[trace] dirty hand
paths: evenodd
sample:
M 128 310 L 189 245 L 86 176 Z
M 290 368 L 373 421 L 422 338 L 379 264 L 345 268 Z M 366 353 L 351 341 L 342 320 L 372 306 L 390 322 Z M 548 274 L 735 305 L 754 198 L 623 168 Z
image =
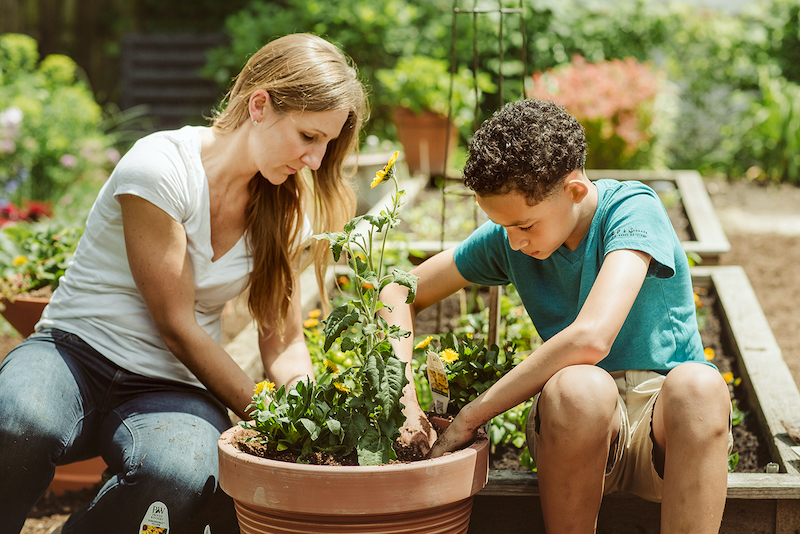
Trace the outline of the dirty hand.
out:
M 418 449 L 422 455 L 427 455 L 437 438 L 436 432 L 417 403 L 403 410 L 406 417 L 406 422 L 400 430 L 401 434 L 400 439 L 403 444 Z
M 433 458 L 439 457 L 448 452 L 451 452 L 459 449 L 474 439 L 477 431 L 468 427 L 464 423 L 464 418 L 459 415 L 453 421 L 445 431 L 438 438 L 432 448 L 428 457 Z

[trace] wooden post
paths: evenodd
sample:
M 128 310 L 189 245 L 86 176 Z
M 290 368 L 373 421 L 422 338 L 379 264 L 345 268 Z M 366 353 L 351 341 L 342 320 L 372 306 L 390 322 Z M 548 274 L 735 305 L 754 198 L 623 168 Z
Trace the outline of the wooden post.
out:
M 493 343 L 499 345 L 500 304 L 500 299 L 502 292 L 502 288 L 499 286 L 490 286 L 489 307 L 489 321 L 487 337 L 487 346 L 491 346 Z

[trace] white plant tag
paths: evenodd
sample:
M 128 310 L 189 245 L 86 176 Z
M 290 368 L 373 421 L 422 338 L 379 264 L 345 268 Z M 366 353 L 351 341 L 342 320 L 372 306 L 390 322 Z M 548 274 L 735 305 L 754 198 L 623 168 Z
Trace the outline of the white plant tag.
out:
M 442 362 L 438 354 L 430 350 L 427 354 L 427 372 L 432 395 L 434 412 L 438 414 L 443 414 L 447 412 L 449 401 L 449 388 L 446 373 Z
M 147 512 L 144 517 L 139 530 L 143 534 L 168 534 L 169 530 L 169 524 L 168 511 L 166 506 L 163 502 L 156 501 L 150 505 Z

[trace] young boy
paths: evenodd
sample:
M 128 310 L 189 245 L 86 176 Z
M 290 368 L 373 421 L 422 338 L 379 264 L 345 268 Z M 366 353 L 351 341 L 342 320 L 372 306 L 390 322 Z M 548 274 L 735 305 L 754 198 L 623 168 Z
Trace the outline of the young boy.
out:
M 381 299 L 394 307 L 389 320 L 412 332 L 415 314 L 470 283 L 515 286 L 544 343 L 496 384 L 464 408 L 435 443 L 430 454 L 435 457 L 465 445 L 484 422 L 526 400 L 535 398 L 525 431 L 537 466 L 541 502 L 547 533 L 594 532 L 603 493 L 626 491 L 662 504 L 661 533 L 718 533 L 726 498 L 727 456 L 730 446 L 730 400 L 727 386 L 715 367 L 706 363 L 696 320 L 691 280 L 686 256 L 656 193 L 639 182 L 590 181 L 584 172 L 586 144 L 582 126 L 566 110 L 551 102 L 524 100 L 508 104 L 480 127 L 470 144 L 464 179 L 490 220 L 455 248 L 438 254 L 411 271 L 420 278 L 415 303 L 405 305 L 406 289 L 390 285 Z M 411 359 L 413 336 L 399 343 L 398 351 L 405 360 Z

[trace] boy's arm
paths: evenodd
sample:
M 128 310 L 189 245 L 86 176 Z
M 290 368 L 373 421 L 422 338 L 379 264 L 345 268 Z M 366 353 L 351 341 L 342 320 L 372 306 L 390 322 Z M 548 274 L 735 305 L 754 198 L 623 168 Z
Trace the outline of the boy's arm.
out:
M 430 456 L 435 457 L 457 449 L 473 439 L 476 429 L 493 417 L 533 397 L 555 373 L 569 365 L 594 365 L 603 359 L 609 352 L 632 307 L 647 274 L 650 258 L 649 254 L 632 250 L 616 250 L 607 255 L 596 280 L 581 310 L 573 323 L 547 341 L 494 385 L 462 409 L 445 433 L 441 435 L 432 449 Z
M 410 362 L 413 355 L 414 339 L 414 324 L 416 315 L 422 310 L 454 293 L 470 283 L 459 273 L 454 260 L 454 249 L 449 249 L 436 255 L 416 267 L 410 272 L 419 277 L 415 301 L 411 304 L 406 304 L 408 289 L 395 283 L 387 287 L 380 293 L 380 300 L 393 308 L 391 313 L 386 307 L 378 312 L 390 323 L 412 333 L 408 337 L 397 340 L 392 340 L 396 353 L 401 361 Z M 406 444 L 418 443 L 426 454 L 436 436 L 419 406 L 410 363 L 406 367 L 406 373 L 409 383 L 404 390 L 402 401 L 405 407 L 403 411 L 407 419 L 402 431 L 402 439 Z

